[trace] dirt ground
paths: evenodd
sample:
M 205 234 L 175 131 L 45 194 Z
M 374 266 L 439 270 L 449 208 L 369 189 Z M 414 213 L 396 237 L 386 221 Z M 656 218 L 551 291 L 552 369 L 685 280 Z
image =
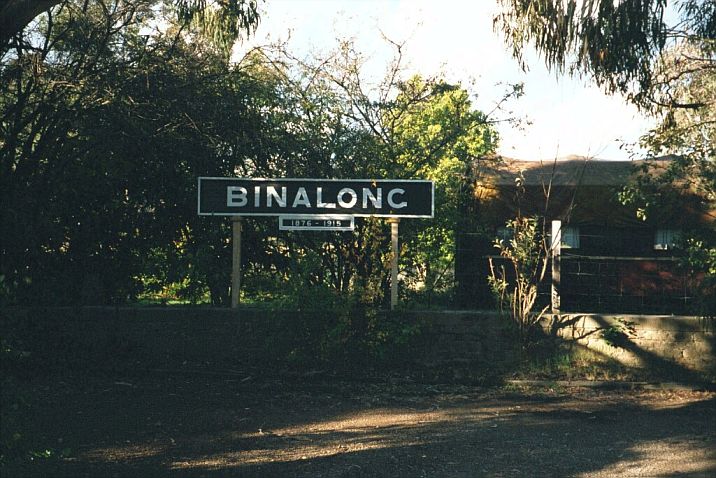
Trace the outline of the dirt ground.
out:
M 368 383 L 345 382 L 322 378 L 281 380 L 242 376 L 188 376 L 156 374 L 139 377 L 67 376 L 18 382 L 20 400 L 6 398 L 2 406 L 13 408 L 22 437 L 31 437 L 36 456 L 6 456 L 0 471 L 2 477 L 342 477 L 529 477 L 536 476 L 595 477 L 634 476 L 665 477 L 716 477 L 716 393 L 675 390 L 645 391 L 604 391 L 574 388 L 485 388 L 418 384 L 399 380 Z M 3 422 L 3 435 L 14 432 Z

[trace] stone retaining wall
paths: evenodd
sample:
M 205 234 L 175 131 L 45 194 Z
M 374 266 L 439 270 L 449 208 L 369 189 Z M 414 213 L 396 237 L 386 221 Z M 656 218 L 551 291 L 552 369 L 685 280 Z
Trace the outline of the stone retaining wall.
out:
M 575 340 L 582 345 L 616 359 L 626 365 L 640 367 L 645 367 L 656 363 L 666 364 L 670 363 L 691 370 L 714 374 L 716 370 L 716 335 L 714 330 L 715 320 L 686 316 L 626 315 L 568 314 L 545 321 L 545 328 L 568 340 Z
M 235 310 L 207 308 L 68 307 L 64 308 L 6 308 L 0 312 L 0 337 L 19 353 L 28 352 L 47 361 L 70 361 L 99 364 L 109 358 L 129 366 L 152 368 L 174 368 L 178 366 L 229 369 L 247 364 L 269 364 L 289 355 L 291 350 L 311 337 L 304 324 L 319 326 L 325 319 L 321 312 L 301 312 L 305 318 L 300 328 L 291 328 L 298 313 L 276 312 L 254 309 Z M 543 328 L 548 332 L 614 358 L 630 366 L 645 367 L 672 364 L 689 370 L 716 375 L 716 338 L 712 321 L 691 317 L 659 316 L 612 316 L 589 314 L 571 314 L 543 321 Z M 401 311 L 404 319 L 420 324 L 425 336 L 408 351 L 410 361 L 416 364 L 437 366 L 463 364 L 490 367 L 512 362 L 520 353 L 507 320 L 491 312 L 433 311 Z

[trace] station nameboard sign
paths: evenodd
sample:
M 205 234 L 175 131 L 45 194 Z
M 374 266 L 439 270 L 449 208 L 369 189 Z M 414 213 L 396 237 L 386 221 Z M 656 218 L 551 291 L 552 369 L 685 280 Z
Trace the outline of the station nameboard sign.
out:
M 211 177 L 198 177 L 198 215 L 240 216 L 330 215 L 420 218 L 432 218 L 434 214 L 434 182 L 425 180 L 373 180 L 357 179 L 335 180 L 311 179 L 262 179 Z

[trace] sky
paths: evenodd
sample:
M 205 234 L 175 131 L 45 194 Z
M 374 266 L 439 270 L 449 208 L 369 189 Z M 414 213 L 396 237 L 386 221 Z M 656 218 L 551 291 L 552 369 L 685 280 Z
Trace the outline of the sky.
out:
M 269 0 L 261 4 L 262 18 L 255 35 L 237 47 L 237 55 L 255 46 L 287 40 L 289 49 L 297 56 L 330 51 L 337 43 L 337 38 L 354 38 L 359 50 L 370 58 L 367 71 L 377 81 L 385 70 L 394 50 L 381 35 L 400 43 L 405 42 L 404 55 L 409 73 L 420 73 L 428 77 L 441 72 L 449 81 L 462 83 L 476 94 L 474 105 L 485 112 L 493 110 L 495 104 L 502 96 L 507 84 L 522 82 L 525 87 L 525 95 L 509 104 L 507 109 L 524 120 L 522 128 L 515 128 L 506 123 L 498 123 L 501 142 L 498 153 L 510 157 L 527 160 L 545 160 L 572 155 L 578 155 L 611 160 L 629 160 L 629 150 L 621 145 L 636 143 L 655 121 L 643 116 L 619 96 L 607 96 L 587 80 L 552 74 L 530 48 L 526 55 L 529 71 L 522 71 L 506 47 L 500 34 L 493 31 L 492 21 L 498 8 L 495 0 Z

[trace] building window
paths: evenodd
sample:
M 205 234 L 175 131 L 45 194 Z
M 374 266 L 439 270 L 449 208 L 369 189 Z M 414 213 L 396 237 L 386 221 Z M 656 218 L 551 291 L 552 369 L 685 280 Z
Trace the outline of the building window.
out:
M 576 249 L 580 248 L 580 234 L 579 227 L 574 227 L 569 226 L 565 227 L 562 227 L 561 236 L 561 248 L 567 248 Z
M 654 250 L 670 250 L 675 247 L 680 235 L 680 231 L 673 229 L 657 229 L 654 236 Z
M 579 227 L 573 226 L 561 226 L 561 243 L 560 247 L 564 249 L 576 249 L 580 248 L 580 232 Z M 551 244 L 551 235 L 550 237 L 550 246 Z

